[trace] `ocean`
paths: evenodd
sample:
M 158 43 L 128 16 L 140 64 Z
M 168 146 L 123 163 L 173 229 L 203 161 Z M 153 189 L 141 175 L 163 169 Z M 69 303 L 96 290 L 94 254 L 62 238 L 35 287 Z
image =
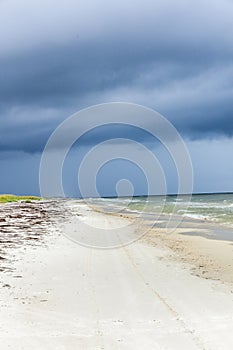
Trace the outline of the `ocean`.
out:
M 149 205 L 148 203 L 147 211 L 149 211 L 152 213 L 158 211 L 169 214 L 175 211 L 176 214 L 195 219 L 205 220 L 213 222 L 225 224 L 229 226 L 233 227 L 233 194 L 199 194 L 193 195 L 187 202 L 187 196 L 167 196 L 166 198 L 156 197 L 152 197 L 148 198 Z M 128 207 L 134 210 L 140 210 L 143 206 L 143 202 L 145 202 L 146 198 L 133 198 L 131 203 Z
M 124 213 L 130 213 L 148 220 L 154 220 L 157 216 L 155 226 L 161 226 L 165 216 L 167 220 L 173 214 L 173 220 L 176 220 L 177 217 L 181 217 L 179 226 L 189 226 L 203 228 L 204 225 L 212 229 L 214 235 L 208 236 L 208 238 L 221 239 L 233 241 L 233 193 L 226 193 L 224 194 L 195 194 L 191 196 L 183 195 L 178 196 L 172 195 L 164 197 L 165 196 L 136 197 L 130 198 L 126 197 L 122 198 L 103 198 L 93 201 L 107 211 L 120 211 Z

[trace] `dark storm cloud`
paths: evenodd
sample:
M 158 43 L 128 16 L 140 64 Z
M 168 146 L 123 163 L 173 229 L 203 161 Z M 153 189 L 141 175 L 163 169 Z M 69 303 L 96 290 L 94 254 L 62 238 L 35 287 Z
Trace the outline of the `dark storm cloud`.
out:
M 0 89 L 0 125 L 1 131 L 0 150 L 21 150 L 29 152 L 41 151 L 49 135 L 60 122 L 78 109 L 97 103 L 119 100 L 139 103 L 154 108 L 169 118 L 182 134 L 190 138 L 201 138 L 213 135 L 233 136 L 232 113 L 233 81 L 233 29 L 232 25 L 233 5 L 230 1 L 198 1 L 194 4 L 190 1 L 133 1 L 115 3 L 110 1 L 82 2 L 78 6 L 76 1 L 60 2 L 58 6 L 55 2 L 31 2 L 24 0 L 20 7 L 17 1 L 1 3 L 0 27 L 3 34 L 1 38 L 0 69 L 1 80 Z M 90 142 L 94 143 L 100 138 L 94 133 Z

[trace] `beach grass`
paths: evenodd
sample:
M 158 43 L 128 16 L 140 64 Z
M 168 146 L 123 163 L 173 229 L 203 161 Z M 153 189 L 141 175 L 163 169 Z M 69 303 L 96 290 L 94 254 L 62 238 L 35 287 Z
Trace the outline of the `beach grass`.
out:
M 0 194 L 0 203 L 18 202 L 21 201 L 25 202 L 29 202 L 37 200 L 39 200 L 42 198 L 35 196 L 18 196 L 10 194 Z

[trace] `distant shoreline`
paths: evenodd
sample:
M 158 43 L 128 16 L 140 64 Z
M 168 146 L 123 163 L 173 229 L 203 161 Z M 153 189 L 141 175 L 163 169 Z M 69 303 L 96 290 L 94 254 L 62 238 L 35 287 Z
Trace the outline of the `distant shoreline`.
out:
M 187 193 L 182 194 L 178 193 L 174 193 L 150 195 L 136 195 L 131 197 L 134 198 L 138 198 L 155 197 L 167 197 L 184 196 L 188 196 L 207 195 L 224 195 L 226 194 L 233 195 L 233 192 L 228 192 L 228 191 L 226 192 L 205 192 Z M 123 198 L 132 198 L 129 196 L 119 196 L 121 197 L 113 196 L 104 196 L 102 197 L 90 197 L 93 198 L 102 198 L 106 199 Z M 78 197 L 76 198 L 80 199 L 84 199 L 86 198 Z
M 162 197 L 166 197 L 187 196 L 196 196 L 201 195 L 205 196 L 210 195 L 233 195 L 233 191 L 229 191 L 223 192 L 225 191 L 221 192 L 202 192 L 186 193 L 182 194 L 178 193 L 156 194 L 150 195 L 143 194 L 143 195 L 125 196 L 109 196 L 89 197 L 78 197 L 80 196 L 74 197 L 55 197 L 48 197 L 48 199 L 78 199 L 80 200 L 101 198 L 106 199 L 129 198 L 133 198 Z M 13 197 L 16 199 L 13 201 L 23 200 L 25 199 L 40 200 L 43 198 L 39 196 L 29 195 L 24 195 L 4 194 L 0 194 L 0 204 L 1 202 L 2 197 Z

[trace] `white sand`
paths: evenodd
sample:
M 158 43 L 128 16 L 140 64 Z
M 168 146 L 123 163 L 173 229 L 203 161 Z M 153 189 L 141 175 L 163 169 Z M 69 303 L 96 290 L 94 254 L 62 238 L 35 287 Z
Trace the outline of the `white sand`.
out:
M 134 350 L 169 349 L 184 349 L 233 350 L 233 295 L 228 287 L 216 281 L 204 279 L 190 274 L 191 266 L 181 262 L 171 260 L 169 250 L 156 247 L 141 241 L 120 249 L 102 250 L 89 249 L 76 244 L 58 233 L 47 239 L 48 247 L 28 247 L 26 251 L 18 250 L 15 264 L 16 270 L 12 273 L 0 275 L 4 282 L 12 287 L 3 287 L 0 296 L 1 300 L 0 319 L 0 349 L 24 350 L 49 349 L 55 350 L 66 349 L 100 349 L 130 349 Z M 125 220 L 116 217 L 108 218 L 102 214 L 88 211 L 87 214 L 93 223 L 100 220 L 101 214 L 104 226 L 110 226 L 117 220 Z

